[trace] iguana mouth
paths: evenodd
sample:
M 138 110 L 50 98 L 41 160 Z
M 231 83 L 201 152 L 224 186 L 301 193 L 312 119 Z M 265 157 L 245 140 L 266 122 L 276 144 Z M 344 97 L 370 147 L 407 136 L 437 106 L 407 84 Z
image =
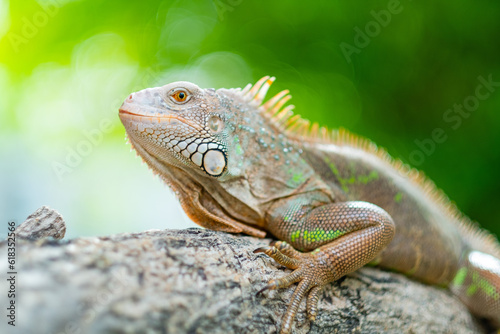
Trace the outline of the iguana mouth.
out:
M 143 122 L 147 120 L 151 123 L 157 123 L 162 124 L 167 123 L 171 125 L 175 125 L 177 121 L 186 125 L 199 131 L 203 131 L 203 127 L 191 121 L 185 119 L 176 115 L 169 115 L 161 114 L 151 115 L 147 115 L 136 113 L 120 108 L 119 111 L 119 116 L 129 120 L 132 120 L 138 122 Z

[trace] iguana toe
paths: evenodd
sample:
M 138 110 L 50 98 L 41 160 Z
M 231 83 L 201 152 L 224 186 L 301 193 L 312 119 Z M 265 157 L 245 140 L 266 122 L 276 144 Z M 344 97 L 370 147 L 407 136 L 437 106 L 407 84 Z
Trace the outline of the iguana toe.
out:
M 281 242 L 277 242 L 271 247 L 266 247 L 256 250 L 257 253 L 262 252 L 276 260 L 279 263 L 289 268 L 296 268 L 294 271 L 278 279 L 271 280 L 259 293 L 269 289 L 276 289 L 285 288 L 297 282 L 299 283 L 294 291 L 283 319 L 281 327 L 281 334 L 289 333 L 294 319 L 301 301 L 307 296 L 307 310 L 308 318 L 312 321 L 316 320 L 317 312 L 317 305 L 320 293 L 324 285 L 332 281 L 333 273 L 321 264 L 321 258 L 317 252 L 305 253 L 300 253 L 287 243 Z M 289 256 L 295 256 L 295 259 Z

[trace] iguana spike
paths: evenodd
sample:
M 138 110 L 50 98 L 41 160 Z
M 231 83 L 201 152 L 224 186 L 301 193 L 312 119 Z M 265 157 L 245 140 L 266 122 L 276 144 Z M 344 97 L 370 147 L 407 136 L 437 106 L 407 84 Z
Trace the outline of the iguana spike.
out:
M 318 133 L 319 125 L 316 121 L 311 127 L 309 135 L 314 138 L 317 138 L 318 137 Z
M 286 95 L 270 110 L 270 114 L 273 115 L 277 113 L 282 107 L 285 104 L 293 97 L 290 95 Z
M 301 123 L 297 129 L 296 131 L 302 136 L 305 137 L 308 135 L 310 128 L 310 121 L 306 119 L 301 119 Z
M 268 90 L 274 81 L 276 77 L 272 77 L 267 80 L 264 83 L 261 88 L 258 92 L 254 98 L 254 102 L 255 101 L 260 105 L 264 99 L 268 91 Z
M 349 142 L 348 138 L 346 138 L 346 136 L 347 134 L 343 127 L 339 127 L 338 130 L 333 130 L 332 132 L 332 136 L 333 138 L 337 137 L 339 145 L 340 144 L 350 143 Z M 355 146 L 356 143 L 352 142 L 353 146 Z
M 270 78 L 269 76 L 265 76 L 255 83 L 250 90 L 245 96 L 251 99 L 253 99 L 259 91 L 264 83 L 265 82 Z
M 298 134 L 296 130 L 302 123 L 302 120 L 300 115 L 296 115 L 289 119 L 288 119 L 285 126 L 288 133 L 293 133 Z
M 289 92 L 289 90 L 284 90 L 282 91 L 269 100 L 264 104 L 262 106 L 264 110 L 272 115 L 272 114 L 274 114 L 273 110 L 276 108 L 273 108 L 277 103 L 284 99 L 284 96 L 288 94 Z
M 328 141 L 329 137 L 328 135 L 328 131 L 325 127 L 321 127 L 319 130 L 320 134 L 320 138 L 324 141 Z
M 286 107 L 273 117 L 273 120 L 277 122 L 278 124 L 286 122 L 287 119 L 293 115 L 293 112 L 291 111 L 294 107 L 294 105 L 289 105 Z
M 285 124 L 285 128 L 286 126 L 287 130 L 289 130 L 293 129 L 292 125 L 295 123 L 299 123 L 300 122 L 296 122 L 301 119 L 301 116 L 299 115 L 294 115 L 294 116 L 288 119 Z
M 244 95 L 248 93 L 252 86 L 253 85 L 249 83 L 249 84 L 246 85 L 241 92 L 242 95 Z

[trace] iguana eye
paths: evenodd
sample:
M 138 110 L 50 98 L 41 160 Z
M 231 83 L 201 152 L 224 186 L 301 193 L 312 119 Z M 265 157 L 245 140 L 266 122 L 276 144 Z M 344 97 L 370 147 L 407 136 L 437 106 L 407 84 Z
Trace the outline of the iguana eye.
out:
M 213 133 L 219 133 L 223 128 L 223 121 L 217 116 L 211 116 L 208 121 L 208 126 Z
M 175 91 L 169 96 L 174 100 L 174 102 L 180 103 L 184 103 L 188 101 L 190 97 L 190 96 L 187 91 L 183 90 L 184 89 L 180 89 Z

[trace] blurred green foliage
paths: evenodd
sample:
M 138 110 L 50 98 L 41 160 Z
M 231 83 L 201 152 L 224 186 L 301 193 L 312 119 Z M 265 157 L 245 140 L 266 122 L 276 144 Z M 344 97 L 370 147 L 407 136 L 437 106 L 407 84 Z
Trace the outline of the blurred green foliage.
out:
M 22 220 L 38 206 L 47 204 L 59 209 L 74 227 L 71 236 L 143 229 L 136 221 L 158 220 L 156 227 L 173 227 L 165 220 L 162 201 L 154 202 L 166 190 L 160 187 L 150 190 L 156 183 L 129 153 L 123 141 L 124 131 L 117 117 L 117 106 L 131 91 L 179 80 L 193 81 L 203 87 L 241 87 L 267 74 L 278 77 L 271 94 L 286 88 L 291 90 L 297 113 L 332 128 L 341 126 L 371 139 L 388 150 L 390 154 L 425 171 L 457 204 L 470 217 L 500 235 L 500 176 L 500 87 L 493 84 L 492 92 L 479 87 L 482 79 L 500 83 L 500 3 L 494 0 L 475 2 L 389 0 L 363 1 L 324 1 L 320 2 L 227 0 L 199 1 L 39 0 L 16 1 L 0 0 L 0 150 L 2 162 L 0 181 L 0 219 Z M 460 114 L 447 110 L 468 102 L 470 111 Z M 75 158 L 70 155 L 84 147 L 84 140 L 90 153 Z M 65 170 L 57 167 L 72 159 L 75 166 Z M 106 131 L 99 126 L 104 119 L 112 124 Z M 434 129 L 441 129 L 439 139 L 433 138 Z M 484 98 L 474 100 L 478 89 Z

